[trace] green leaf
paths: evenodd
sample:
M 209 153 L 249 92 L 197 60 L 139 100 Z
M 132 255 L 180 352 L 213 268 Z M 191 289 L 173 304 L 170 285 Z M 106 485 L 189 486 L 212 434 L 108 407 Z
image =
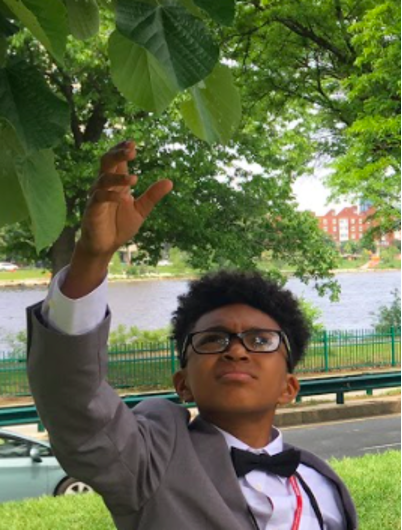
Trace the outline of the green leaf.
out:
M 190 90 L 191 98 L 189 101 L 185 101 L 181 106 L 182 115 L 186 124 L 195 135 L 211 144 L 215 142 L 226 143 L 231 138 L 239 124 L 241 116 L 241 105 L 239 93 L 233 81 L 233 77 L 229 68 L 223 65 L 218 65 L 211 74 L 206 79 Z
M 86 40 L 97 34 L 99 30 L 99 9 L 96 0 L 66 0 L 66 4 L 68 16 L 69 25 L 72 35 L 79 40 Z
M 0 226 L 7 224 L 16 222 L 28 217 L 29 214 L 19 182 L 15 164 L 16 159 L 24 156 L 24 151 L 19 141 L 15 130 L 7 120 L 0 118 L 0 157 L 1 161 L 0 170 Z
M 15 128 L 19 138 L 26 151 L 43 149 L 54 146 L 63 137 L 69 121 L 69 111 L 68 104 L 53 94 L 38 71 L 33 67 L 22 61 L 13 63 L 0 71 L 0 92 L 2 96 L 0 100 L 0 117 L 6 118 Z
M 199 7 L 205 11 L 210 15 L 212 19 L 221 24 L 230 26 L 233 23 L 235 15 L 235 0 L 194 0 L 194 3 Z
M 202 21 L 191 15 L 183 7 L 174 5 L 161 5 L 155 0 L 147 0 L 147 3 L 134 0 L 118 0 L 116 12 L 116 26 L 122 34 L 146 49 L 153 54 L 181 90 L 194 85 L 210 73 L 218 60 L 219 49 L 215 44 Z
M 42 150 L 26 156 L 22 145 L 12 124 L 4 119 L 0 119 L 0 157 L 2 162 L 0 169 L 0 226 L 16 222 L 26 218 L 30 216 L 32 224 L 36 247 L 38 251 L 50 245 L 59 235 L 64 225 L 66 213 L 66 209 L 61 181 L 54 165 L 54 156 L 51 150 Z
M 145 49 L 124 37 L 116 30 L 111 36 L 109 42 L 109 55 L 111 63 L 111 75 L 114 83 L 124 97 L 136 104 L 142 109 L 159 113 L 163 112 L 175 96 L 178 91 L 173 82 L 166 74 L 161 67 L 159 62 Z
M 66 217 L 66 207 L 61 180 L 55 168 L 54 161 L 54 153 L 50 150 L 43 150 L 34 153 L 22 160 L 17 160 L 16 166 L 19 182 L 26 201 L 30 216 L 34 235 L 37 252 L 48 246 L 55 241 L 63 229 Z
M 6 5 L 14 14 L 31 32 L 43 45 L 60 64 L 63 64 L 63 57 L 66 46 L 68 33 L 67 16 L 66 8 L 62 0 L 3 0 Z

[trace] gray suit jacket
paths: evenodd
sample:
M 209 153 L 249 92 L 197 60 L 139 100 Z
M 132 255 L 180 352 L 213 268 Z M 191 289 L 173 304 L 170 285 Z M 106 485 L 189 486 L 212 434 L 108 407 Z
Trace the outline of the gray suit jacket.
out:
M 251 530 L 255 528 L 232 465 L 227 445 L 221 433 L 213 426 L 199 417 L 190 423 L 188 411 L 182 407 L 158 398 L 148 400 L 130 410 L 106 382 L 107 366 L 106 347 L 110 321 L 110 315 L 95 331 L 79 336 L 67 336 L 48 328 L 41 318 L 41 304 L 28 309 L 28 374 L 33 395 L 42 421 L 48 432 L 55 454 L 67 473 L 92 485 L 102 496 L 119 530 Z M 348 530 L 357 528 L 355 508 L 348 492 L 341 480 L 327 464 L 310 453 L 302 450 L 302 463 L 314 468 L 334 482 L 339 491 L 344 507 Z

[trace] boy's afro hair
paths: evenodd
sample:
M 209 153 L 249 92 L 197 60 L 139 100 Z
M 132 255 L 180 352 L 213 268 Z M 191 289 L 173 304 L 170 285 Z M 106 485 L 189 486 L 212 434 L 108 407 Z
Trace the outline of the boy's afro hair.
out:
M 309 327 L 296 299 L 291 292 L 281 287 L 275 282 L 265 279 L 257 272 L 223 271 L 207 274 L 200 279 L 191 282 L 189 291 L 178 298 L 179 303 L 177 309 L 172 316 L 173 337 L 176 341 L 182 369 L 186 363 L 181 355 L 186 336 L 190 333 L 201 316 L 215 309 L 232 304 L 245 304 L 264 312 L 277 322 L 282 330 L 286 333 L 290 344 L 292 357 L 292 370 L 304 355 L 310 335 Z

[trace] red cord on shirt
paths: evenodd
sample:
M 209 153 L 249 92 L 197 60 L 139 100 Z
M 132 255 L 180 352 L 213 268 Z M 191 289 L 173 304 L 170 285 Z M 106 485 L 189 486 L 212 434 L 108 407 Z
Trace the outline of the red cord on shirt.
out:
M 292 526 L 292 530 L 299 530 L 300 525 L 303 506 L 303 500 L 301 492 L 298 484 L 296 479 L 293 475 L 289 480 L 296 497 L 296 503 L 297 501 L 296 507 L 293 524 Z

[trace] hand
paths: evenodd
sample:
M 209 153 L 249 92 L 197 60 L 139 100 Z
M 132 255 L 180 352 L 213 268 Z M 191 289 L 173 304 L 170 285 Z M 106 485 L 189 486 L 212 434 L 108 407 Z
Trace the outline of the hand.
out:
M 156 182 L 138 199 L 134 199 L 131 193 L 131 187 L 137 183 L 137 176 L 128 174 L 128 161 L 134 159 L 136 155 L 134 142 L 127 141 L 115 146 L 102 157 L 99 177 L 91 188 L 89 201 L 83 217 L 80 244 L 81 248 L 89 255 L 110 259 L 115 251 L 136 235 L 147 217 L 151 212 L 156 204 L 172 189 L 172 182 L 166 179 Z
M 83 216 L 81 228 L 81 236 L 76 246 L 69 272 L 61 289 L 64 294 L 71 298 L 78 298 L 86 295 L 99 285 L 103 280 L 107 272 L 107 266 L 113 255 L 118 249 L 136 235 L 144 222 L 155 206 L 164 196 L 170 192 L 173 186 L 171 181 L 165 179 L 155 183 L 142 195 L 136 200 L 131 194 L 131 188 L 137 183 L 137 177 L 128 173 L 128 161 L 134 159 L 136 155 L 134 142 L 129 141 L 118 144 L 110 150 L 102 157 L 99 175 L 91 189 L 87 206 Z

